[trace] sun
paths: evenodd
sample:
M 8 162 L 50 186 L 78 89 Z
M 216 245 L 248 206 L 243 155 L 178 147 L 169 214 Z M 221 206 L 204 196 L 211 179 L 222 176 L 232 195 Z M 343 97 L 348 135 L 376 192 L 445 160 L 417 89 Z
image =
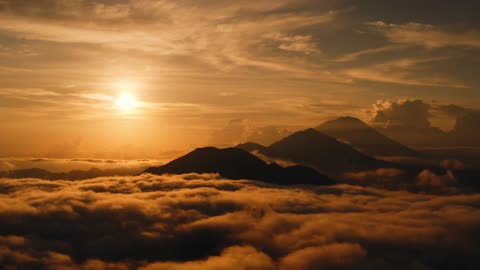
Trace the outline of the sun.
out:
M 124 79 L 112 83 L 112 88 L 119 94 L 114 100 L 114 104 L 117 109 L 124 113 L 132 113 L 136 108 L 140 106 L 140 102 L 139 102 L 134 94 L 139 86 L 135 80 L 128 79 Z
M 138 102 L 134 95 L 128 94 L 121 94 L 115 101 L 115 105 L 121 110 L 125 112 L 128 112 L 133 110 L 138 106 Z

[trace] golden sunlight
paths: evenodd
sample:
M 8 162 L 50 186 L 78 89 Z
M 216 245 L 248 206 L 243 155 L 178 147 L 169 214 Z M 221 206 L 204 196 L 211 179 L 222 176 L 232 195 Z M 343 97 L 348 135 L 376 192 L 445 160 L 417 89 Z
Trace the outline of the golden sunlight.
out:
M 138 106 L 138 102 L 134 95 L 128 94 L 122 94 L 122 95 L 118 97 L 115 101 L 115 105 L 121 110 L 126 112 L 131 111 L 137 107 Z
M 126 113 L 131 112 L 139 106 L 139 103 L 137 99 L 134 94 L 137 88 L 137 83 L 131 80 L 122 80 L 114 83 L 113 86 L 114 90 L 115 88 L 119 93 L 118 97 L 114 101 L 116 108 Z

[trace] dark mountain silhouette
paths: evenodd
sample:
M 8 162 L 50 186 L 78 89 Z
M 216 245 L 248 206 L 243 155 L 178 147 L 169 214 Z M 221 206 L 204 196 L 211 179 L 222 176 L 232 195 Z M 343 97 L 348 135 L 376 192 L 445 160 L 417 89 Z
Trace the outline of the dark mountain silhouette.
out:
M 259 151 L 266 149 L 266 147 L 257 143 L 249 142 L 245 143 L 243 143 L 236 146 L 234 147 L 237 148 L 242 149 L 248 152 Z
M 334 120 L 328 121 L 315 128 L 320 132 L 343 141 L 346 141 L 357 149 L 367 154 L 377 156 L 414 156 L 419 155 L 415 151 L 387 137 L 365 123 L 358 119 L 353 117 L 341 117 Z
M 245 179 L 258 180 L 278 184 L 301 184 L 330 185 L 335 183 L 329 178 L 320 174 L 315 170 L 311 168 L 303 166 L 282 167 L 276 163 L 268 164 L 255 156 L 241 149 L 235 148 L 230 148 L 220 149 L 212 147 L 205 147 L 196 149 L 188 154 L 170 162 L 162 166 L 148 168 L 145 172 L 159 175 L 166 174 L 199 173 L 218 173 L 223 177 L 231 179 Z
M 323 134 L 314 129 L 308 129 L 306 130 L 297 132 L 283 139 L 260 151 L 260 153 L 270 157 L 280 158 L 314 167 L 322 172 L 332 175 L 341 174 L 347 172 L 358 171 L 362 171 L 380 168 L 391 167 L 395 167 L 393 164 L 373 158 L 356 150 L 352 147 L 337 140 L 329 136 Z

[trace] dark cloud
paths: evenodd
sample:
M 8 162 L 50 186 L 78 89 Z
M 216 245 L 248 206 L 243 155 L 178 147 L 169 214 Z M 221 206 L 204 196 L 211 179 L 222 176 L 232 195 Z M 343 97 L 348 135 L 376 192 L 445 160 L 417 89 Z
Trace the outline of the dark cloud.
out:
M 452 104 L 447 105 L 427 103 L 421 100 L 410 100 L 406 100 L 377 102 L 371 111 L 373 115 L 372 121 L 377 124 L 379 129 L 387 135 L 399 141 L 409 145 L 423 146 L 452 147 L 478 147 L 480 144 L 477 134 L 480 134 L 480 112 L 460 106 Z M 449 118 L 454 120 L 454 128 L 446 132 L 434 127 L 431 123 L 432 119 L 448 120 Z
M 480 113 L 471 109 L 452 104 L 447 105 L 431 103 L 427 103 L 421 100 L 407 100 L 389 101 L 380 101 L 373 105 L 371 112 L 373 124 L 376 124 L 378 129 L 386 135 L 402 143 L 415 147 L 453 147 L 451 146 L 474 147 L 480 145 L 480 140 L 478 140 L 476 134 L 480 133 Z M 445 131 L 436 127 L 431 123 L 435 120 L 438 122 L 447 122 L 451 120 L 454 124 L 453 129 Z
M 352 172 L 344 174 L 342 181 L 347 183 L 364 186 L 375 186 L 384 188 L 388 187 L 398 189 L 402 187 L 406 187 L 408 183 L 404 180 L 408 178 L 408 174 L 404 171 L 399 169 L 391 168 L 379 168 L 381 169 L 372 170 L 357 172 Z
M 462 164 L 458 161 L 445 161 L 441 164 L 447 168 L 444 170 L 431 170 L 427 169 L 410 171 L 406 170 L 388 168 L 344 174 L 340 182 L 368 187 L 373 187 L 391 190 L 405 190 L 416 193 L 441 194 L 454 194 L 460 192 L 462 189 L 458 179 L 459 172 L 463 172 L 459 168 Z M 464 181 L 470 181 L 468 179 Z
M 425 103 L 421 100 L 403 100 L 399 101 L 377 102 L 374 106 L 373 111 L 373 121 L 376 123 L 382 124 L 386 126 L 392 125 L 393 126 L 402 126 L 426 128 L 430 127 L 430 123 L 428 119 L 430 115 L 429 111 L 430 109 L 430 105 Z
M 480 111 L 470 111 L 457 116 L 455 125 L 450 135 L 453 140 L 452 144 L 455 146 L 459 146 L 480 147 L 480 139 L 478 135 L 480 134 Z
M 457 133 L 466 134 L 476 135 L 480 134 L 480 112 L 471 111 L 473 112 L 464 113 L 459 115 L 456 120 L 456 124 L 454 128 L 453 132 Z
M 443 175 L 438 175 L 428 170 L 423 170 L 418 176 L 418 184 L 420 187 L 433 188 L 440 188 L 454 186 L 456 185 L 456 179 L 452 172 L 451 171 L 447 171 L 447 173 Z
M 434 110 L 440 113 L 442 113 L 446 115 L 447 116 L 456 118 L 465 114 L 471 112 L 471 109 L 465 108 L 464 107 L 453 104 L 448 104 L 450 105 L 440 105 L 434 106 Z
M 328 187 L 286 188 L 250 181 L 232 181 L 220 178 L 216 175 L 190 175 L 162 176 L 145 175 L 133 177 L 114 177 L 90 179 L 81 181 L 50 181 L 35 179 L 1 179 L 0 186 L 0 261 L 4 269 L 265 269 L 417 269 L 478 269 L 479 261 L 480 196 L 476 194 L 431 195 L 345 185 Z M 423 172 L 423 179 L 434 180 L 431 175 Z

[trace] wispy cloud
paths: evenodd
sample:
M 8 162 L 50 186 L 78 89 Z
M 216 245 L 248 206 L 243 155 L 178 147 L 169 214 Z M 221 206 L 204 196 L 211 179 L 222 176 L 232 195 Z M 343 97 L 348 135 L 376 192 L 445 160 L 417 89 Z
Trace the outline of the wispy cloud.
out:
M 75 20 L 63 20 L 62 12 L 52 19 L 48 20 L 34 16 L 26 17 L 14 13 L 0 18 L 0 29 L 26 39 L 77 44 L 94 44 L 120 50 L 134 50 L 156 55 L 187 55 L 198 58 L 220 67 L 228 63 L 241 66 L 255 66 L 267 69 L 302 72 L 301 70 L 271 57 L 266 58 L 258 53 L 251 47 L 263 42 L 265 35 L 280 42 L 278 50 L 311 53 L 318 50 L 311 41 L 311 35 L 300 35 L 278 34 L 278 32 L 285 32 L 313 25 L 331 22 L 334 17 L 333 13 L 318 15 L 270 12 L 277 4 L 254 6 L 258 9 L 250 9 L 248 15 L 238 16 L 242 6 L 233 6 L 226 9 L 207 10 L 200 7 L 192 7 L 179 3 L 133 1 L 126 5 L 107 6 L 98 2 L 94 5 L 93 16 L 86 10 L 79 9 L 75 14 Z M 121 26 L 114 23 L 119 17 L 123 20 Z
M 393 43 L 417 45 L 429 48 L 452 47 L 480 47 L 480 32 L 470 30 L 468 31 L 461 31 L 457 32 L 444 30 L 432 25 L 416 23 L 413 22 L 405 24 L 390 24 L 380 21 L 368 23 L 369 25 L 380 31 Z
M 320 51 L 312 40 L 312 35 L 289 35 L 281 33 L 271 33 L 266 35 L 265 34 L 265 38 L 269 39 L 277 43 L 278 48 L 287 51 L 298 52 L 308 54 L 315 53 L 319 53 Z
M 14 88 L 0 88 L 0 96 L 21 97 L 25 98 L 27 97 L 31 97 L 52 96 L 60 96 L 60 94 L 56 92 L 39 88 L 28 88 L 24 89 Z
M 356 60 L 367 55 L 383 54 L 384 53 L 395 51 L 402 50 L 406 48 L 405 46 L 392 45 L 388 45 L 383 47 L 371 48 L 355 52 L 344 55 L 340 57 L 335 60 L 337 62 L 348 62 Z
M 422 76 L 415 71 L 418 65 L 428 63 L 446 60 L 449 57 L 435 57 L 433 58 L 401 58 L 389 62 L 371 65 L 366 67 L 349 69 L 345 70 L 344 73 L 353 79 L 395 84 L 437 87 L 468 88 L 468 86 L 460 82 L 441 76 L 432 76 L 432 74 L 426 73 L 428 75 Z

